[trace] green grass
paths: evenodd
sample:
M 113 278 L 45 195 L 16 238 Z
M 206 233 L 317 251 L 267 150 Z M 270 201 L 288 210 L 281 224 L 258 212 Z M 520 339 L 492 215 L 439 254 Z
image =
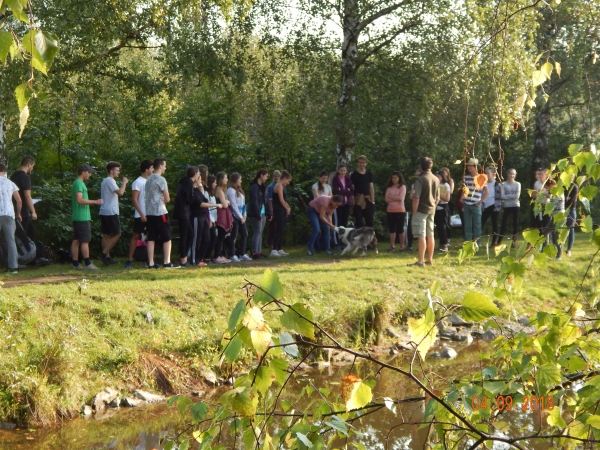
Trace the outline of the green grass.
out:
M 414 260 L 415 252 L 369 254 L 368 258 L 306 257 L 303 249 L 295 249 L 290 257 L 262 262 L 175 270 L 149 270 L 142 268 L 126 271 L 119 266 L 103 268 L 100 273 L 79 273 L 59 265 L 23 271 L 15 280 L 24 284 L 3 288 L 0 303 L 0 334 L 3 338 L 3 348 L 0 352 L 0 419 L 49 425 L 61 418 L 72 416 L 102 388 L 112 386 L 127 391 L 140 387 L 167 393 L 182 392 L 195 386 L 202 370 L 214 363 L 228 315 L 237 301 L 245 297 L 244 278 L 258 283 L 267 266 L 277 269 L 290 302 L 302 301 L 312 309 L 318 322 L 348 345 L 361 346 L 374 340 L 373 311 L 385 310 L 387 319 L 400 328 L 409 316 L 419 314 L 420 306 L 426 298 L 424 291 L 435 281 L 442 283 L 439 293 L 446 304 L 460 301 L 469 288 L 492 294 L 491 282 L 497 274 L 498 260 L 486 258 L 484 250 L 471 261 L 458 265 L 455 254 L 436 258 L 434 267 L 406 267 Z M 568 304 L 576 294 L 594 248 L 579 242 L 572 257 L 559 262 L 549 261 L 547 268 L 532 267 L 525 276 L 523 296 L 513 303 L 500 299 L 503 315 L 519 314 L 531 308 L 541 310 Z M 75 276 L 75 279 L 54 283 L 39 283 L 40 279 L 62 275 Z M 592 295 L 592 281 L 584 284 L 584 296 Z M 154 318 L 152 325 L 144 317 L 148 311 Z M 88 280 L 84 287 L 82 277 Z

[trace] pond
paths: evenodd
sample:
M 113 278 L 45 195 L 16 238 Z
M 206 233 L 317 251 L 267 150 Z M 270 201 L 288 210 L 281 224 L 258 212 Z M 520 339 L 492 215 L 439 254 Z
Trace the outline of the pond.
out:
M 162 437 L 175 435 L 187 426 L 186 417 L 180 416 L 176 408 L 168 408 L 163 404 L 139 409 L 110 410 L 104 415 L 78 419 L 67 422 L 59 428 L 48 430 L 0 430 L 0 450 L 31 449 L 41 450 L 76 449 L 114 449 L 153 450 L 161 448 L 159 441 Z M 423 449 L 428 431 L 426 427 L 401 423 L 421 421 L 423 417 L 424 405 L 422 401 L 398 404 L 396 415 L 386 408 L 364 417 L 356 425 L 364 433 L 360 440 L 368 449 Z M 451 361 L 441 359 L 428 361 L 427 376 L 442 389 L 447 378 L 453 379 L 472 372 L 474 367 L 479 367 L 480 362 L 477 342 L 459 349 L 458 357 Z M 374 398 L 386 396 L 397 399 L 420 397 L 421 393 L 411 385 L 399 374 L 385 370 L 376 376 L 374 366 L 367 364 L 353 366 L 352 371 L 364 379 L 375 376 L 377 384 L 374 390 Z M 349 372 L 351 365 L 326 367 L 322 370 L 312 369 L 304 371 L 289 385 L 290 390 L 286 392 L 286 397 L 291 398 L 306 385 L 309 379 L 316 386 L 338 391 L 341 378 Z M 502 421 L 507 423 L 504 431 L 507 435 L 516 436 L 534 432 L 540 424 L 546 425 L 545 413 L 538 411 L 523 411 L 520 405 L 516 405 L 512 412 L 504 414 Z M 389 363 L 406 367 L 408 360 L 407 352 L 386 359 Z M 214 389 L 207 402 L 216 402 L 225 388 Z M 548 444 L 526 443 L 529 449 L 542 449 L 551 448 Z M 508 445 L 496 444 L 493 449 L 506 449 Z

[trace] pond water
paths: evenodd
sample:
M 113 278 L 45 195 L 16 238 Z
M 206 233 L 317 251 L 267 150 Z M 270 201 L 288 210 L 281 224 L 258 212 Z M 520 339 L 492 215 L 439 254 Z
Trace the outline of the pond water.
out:
M 64 423 L 61 427 L 50 430 L 21 429 L 8 431 L 0 429 L 0 450 L 31 449 L 48 450 L 69 449 L 118 449 L 153 450 L 161 448 L 159 441 L 161 437 L 176 434 L 187 426 L 186 418 L 179 415 L 176 408 L 166 408 L 165 404 L 138 409 L 111 410 L 103 416 L 78 419 Z M 400 404 L 395 415 L 386 408 L 365 417 L 357 425 L 364 434 L 360 441 L 369 449 L 423 449 L 427 433 L 427 428 L 419 429 L 418 425 L 398 425 L 404 422 L 417 422 L 423 418 L 423 401 Z M 428 363 L 427 376 L 439 384 L 441 390 L 445 384 L 444 379 L 453 379 L 472 372 L 480 363 L 477 343 L 459 349 L 459 357 L 454 361 L 437 360 L 432 364 Z M 339 389 L 340 380 L 350 369 L 350 365 L 328 367 L 321 370 L 313 369 L 305 371 L 290 384 L 289 399 L 307 384 L 307 377 L 318 387 L 325 387 L 332 391 Z M 398 399 L 422 396 L 420 392 L 409 384 L 401 375 L 385 370 L 376 376 L 377 384 L 374 393 L 374 398 L 385 396 Z M 508 424 L 507 435 L 516 436 L 535 431 L 540 423 L 546 424 L 544 413 L 517 409 L 505 414 L 502 420 Z M 353 372 L 364 378 L 375 376 L 375 369 L 371 364 L 361 364 L 353 367 Z M 406 354 L 400 354 L 387 360 L 395 365 L 406 366 L 409 358 Z M 550 448 L 549 444 L 526 443 L 527 448 L 536 449 Z M 214 391 L 208 401 L 217 401 L 224 387 Z M 498 444 L 493 449 L 504 449 L 510 447 Z

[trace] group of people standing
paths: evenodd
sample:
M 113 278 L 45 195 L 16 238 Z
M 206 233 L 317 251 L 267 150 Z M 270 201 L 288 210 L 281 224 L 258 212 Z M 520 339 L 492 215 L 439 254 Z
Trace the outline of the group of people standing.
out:
M 267 186 L 268 173 L 266 169 L 259 169 L 250 185 L 248 203 L 242 185 L 242 176 L 238 173 L 219 172 L 213 177 L 204 165 L 188 167 L 184 177 L 180 180 L 174 202 L 173 217 L 177 224 L 179 232 L 179 264 L 171 262 L 172 225 L 169 219 L 166 206 L 171 200 L 166 180 L 163 176 L 168 167 L 164 158 L 158 158 L 153 161 L 145 160 L 140 163 L 140 175 L 131 185 L 132 203 L 134 207 L 133 231 L 124 268 L 132 267 L 135 252 L 142 242 L 142 234 L 147 234 L 147 268 L 159 268 L 154 259 L 156 246 L 162 244 L 163 268 L 168 269 L 192 266 L 205 266 L 209 263 L 219 264 L 252 260 L 267 257 L 262 252 L 262 234 L 267 221 L 271 222 L 269 238 L 272 246 L 271 257 L 280 257 L 289 255 L 282 248 L 286 222 L 291 210 L 287 200 L 285 189 L 293 178 L 286 170 L 273 172 L 274 182 Z M 118 197 L 124 195 L 128 182 L 126 177 L 122 177 L 120 188 L 115 180 L 120 174 L 120 163 L 110 162 L 106 165 L 107 176 L 101 183 L 101 199 L 90 200 L 84 181 L 96 171 L 86 163 L 78 166 L 78 175 L 72 186 L 72 200 L 74 239 L 71 246 L 72 264 L 74 269 L 99 270 L 91 261 L 89 254 L 89 243 L 91 239 L 91 222 L 90 205 L 99 205 L 102 239 L 102 250 L 98 258 L 106 265 L 118 263 L 109 254 L 121 237 Z M 248 233 L 247 222 L 252 223 L 253 233 L 250 257 L 246 252 Z M 81 254 L 83 265 L 78 261 Z

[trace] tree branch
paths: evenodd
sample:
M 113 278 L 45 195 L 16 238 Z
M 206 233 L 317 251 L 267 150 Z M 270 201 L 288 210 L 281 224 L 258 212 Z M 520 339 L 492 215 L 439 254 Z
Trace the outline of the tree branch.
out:
M 357 28 L 357 32 L 360 32 L 369 25 L 376 20 L 398 9 L 406 4 L 411 2 L 404 2 L 404 1 L 389 6 L 368 17 L 361 22 Z

